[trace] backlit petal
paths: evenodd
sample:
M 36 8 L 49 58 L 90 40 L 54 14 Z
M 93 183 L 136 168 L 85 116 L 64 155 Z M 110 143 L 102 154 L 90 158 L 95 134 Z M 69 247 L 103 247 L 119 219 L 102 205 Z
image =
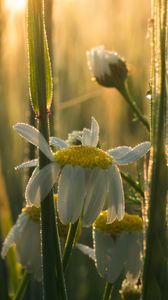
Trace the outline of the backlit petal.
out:
M 34 159 L 26 162 L 24 162 L 16 167 L 15 166 L 15 170 L 18 170 L 22 168 L 26 168 L 29 167 L 27 168 L 34 167 L 35 167 L 39 165 L 39 160 L 38 159 Z
M 62 148 L 67 148 L 68 147 L 67 143 L 63 140 L 57 137 L 50 137 L 50 141 L 49 139 L 50 143 L 50 145 L 57 147 L 61 149 Z
M 151 146 L 151 143 L 149 142 L 144 142 L 140 144 L 133 148 L 132 149 L 132 150 L 120 158 L 116 159 L 116 163 L 119 165 L 121 165 L 128 164 L 140 159 L 141 158 L 148 152 Z
M 82 140 L 81 138 L 82 145 L 90 145 L 91 143 L 91 131 L 89 129 L 85 128 L 84 127 L 82 134 Z
M 2 251 L 1 249 L 1 254 L 2 258 L 6 258 L 5 257 L 8 251 L 15 242 L 15 237 L 17 230 L 17 229 L 16 225 L 14 225 L 8 234 L 3 244 Z
M 106 171 L 99 168 L 94 168 L 94 169 L 90 171 L 90 174 L 88 179 L 87 188 L 87 192 L 84 206 L 83 217 L 83 226 L 90 226 L 98 215 L 102 209 L 104 204 L 107 193 L 107 176 Z
M 142 259 L 141 259 L 143 243 L 143 233 L 141 232 L 133 232 L 129 234 L 129 241 L 130 239 L 128 250 L 128 256 L 125 265 L 126 276 L 128 280 L 132 283 L 134 283 L 138 280 L 139 274 L 142 268 Z
M 109 149 L 107 152 L 116 160 L 122 157 L 128 153 L 132 150 L 132 147 L 124 146 L 120 146 L 112 149 Z
M 36 175 L 31 177 L 27 185 L 26 190 L 25 196 L 28 203 L 31 203 L 35 205 L 36 206 L 40 206 L 40 202 L 46 197 L 58 179 L 58 177 L 60 170 L 60 166 L 55 163 L 50 163 L 41 169 Z
M 92 248 L 88 246 L 83 244 L 78 243 L 74 246 L 82 252 L 82 253 L 86 255 L 93 260 L 95 260 L 95 250 Z
M 125 211 L 124 194 L 122 181 L 120 173 L 118 169 L 114 164 L 113 166 L 108 169 L 109 183 L 108 205 L 108 210 L 107 223 L 112 223 L 116 217 L 120 220 L 123 218 Z
M 85 174 L 83 168 L 76 166 L 74 167 L 70 165 L 66 165 L 62 170 L 59 180 L 58 185 L 58 207 L 59 217 L 62 223 L 64 224 L 75 223 L 81 214 L 82 208 L 83 208 L 85 189 Z
M 124 268 L 124 263 L 126 259 L 127 255 L 127 249 L 129 241 L 127 235 L 128 234 L 123 233 L 115 238 L 114 238 L 110 235 L 105 233 L 98 230 L 95 230 L 93 237 L 94 237 L 95 248 L 96 258 L 96 264 L 98 271 L 106 280 L 107 281 L 111 283 L 115 282 L 116 280 L 120 275 Z
M 31 143 L 37 147 L 52 161 L 54 160 L 52 152 L 47 142 L 41 133 L 34 127 L 24 123 L 18 123 L 12 127 L 18 132 L 18 134 L 26 140 Z
M 98 123 L 94 117 L 92 117 L 91 126 L 91 137 L 90 146 L 96 147 L 99 141 L 99 127 Z

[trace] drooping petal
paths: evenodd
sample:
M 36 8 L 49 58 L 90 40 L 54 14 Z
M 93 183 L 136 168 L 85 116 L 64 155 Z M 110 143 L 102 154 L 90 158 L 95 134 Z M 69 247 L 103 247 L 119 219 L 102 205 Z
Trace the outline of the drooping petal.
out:
M 115 220 L 116 216 L 120 221 L 123 218 L 125 211 L 124 194 L 122 181 L 120 173 L 118 169 L 115 165 L 112 165 L 108 170 L 109 189 L 108 200 L 108 210 L 107 223 L 111 223 Z
M 128 248 L 128 256 L 125 265 L 126 276 L 130 283 L 134 283 L 138 280 L 139 274 L 142 268 L 142 261 L 141 257 L 143 245 L 143 233 L 141 232 L 131 232 L 129 237 L 130 240 Z
M 132 150 L 132 147 L 124 146 L 120 146 L 112 149 L 110 149 L 107 151 L 114 159 L 115 160 L 116 160 L 122 157 L 128 153 Z
M 99 127 L 98 123 L 94 117 L 92 117 L 91 126 L 91 137 L 90 146 L 96 147 L 99 141 Z
M 59 171 L 60 173 L 60 168 L 58 164 L 54 163 L 50 163 L 41 169 L 36 175 L 31 177 L 27 185 L 25 195 L 27 202 L 30 203 L 34 204 L 35 206 L 39 206 L 41 201 L 46 197 L 58 179 Z
M 8 234 L 3 244 L 2 251 L 1 249 L 1 254 L 2 258 L 6 258 L 5 257 L 8 251 L 14 243 L 15 241 L 15 236 L 17 229 L 16 225 L 14 225 Z
M 64 140 L 57 137 L 50 137 L 49 141 L 50 143 L 50 145 L 57 147 L 61 149 L 62 148 L 67 148 L 68 146 L 66 142 Z
M 81 213 L 83 207 L 85 191 L 85 174 L 83 168 L 76 166 L 74 167 L 70 165 L 66 165 L 63 169 L 60 176 L 58 184 L 58 210 L 60 221 L 64 224 L 75 223 L 81 214 Z
M 41 267 L 41 256 L 39 255 L 40 251 L 40 224 L 35 222 L 29 218 L 27 223 L 22 234 L 20 235 L 20 239 L 16 242 L 16 246 L 17 256 L 19 261 L 22 265 L 22 266 L 26 268 L 28 272 L 33 273 L 34 277 L 39 281 L 40 281 L 42 276 Z M 31 240 L 31 248 L 30 245 L 30 238 Z
M 95 248 L 96 258 L 96 265 L 97 269 L 101 276 L 111 283 L 115 282 L 116 280 L 120 275 L 124 268 L 124 262 L 126 261 L 127 253 L 127 249 L 129 241 L 127 235 L 128 234 L 123 233 L 115 238 L 114 238 L 109 234 L 102 232 L 98 230 L 95 230 L 94 235 L 93 234 Z
M 82 252 L 82 253 L 86 255 L 90 258 L 95 261 L 95 250 L 92 248 L 88 246 L 83 244 L 78 243 L 74 246 Z
M 123 156 L 120 158 L 116 159 L 116 163 L 119 165 L 122 165 L 131 163 L 141 158 L 149 151 L 151 144 L 150 142 L 144 142 L 140 144 L 133 148 L 132 149 L 131 151 L 127 153 Z
M 1 249 L 1 254 L 2 258 L 6 258 L 5 257 L 8 251 L 13 245 L 15 243 L 16 243 L 20 236 L 20 234 L 25 227 L 27 223 L 28 219 L 27 215 L 26 218 L 23 213 L 19 215 L 16 223 L 10 230 L 3 244 L 2 251 Z
M 26 168 L 29 167 L 27 168 L 34 167 L 35 167 L 39 165 L 39 160 L 38 159 L 34 159 L 26 162 L 23 162 L 23 163 L 15 167 L 15 170 L 18 170 L 22 168 Z
M 88 180 L 87 187 L 87 191 L 84 205 L 83 216 L 83 223 L 82 221 L 83 226 L 90 226 L 98 215 L 102 209 L 104 204 L 107 193 L 108 188 L 107 183 L 107 173 L 106 171 L 99 168 L 94 168 L 90 173 Z
M 19 135 L 29 142 L 36 146 L 37 147 L 52 161 L 54 160 L 54 158 L 51 150 L 47 142 L 41 133 L 34 127 L 24 123 L 18 123 L 12 127 L 17 131 Z

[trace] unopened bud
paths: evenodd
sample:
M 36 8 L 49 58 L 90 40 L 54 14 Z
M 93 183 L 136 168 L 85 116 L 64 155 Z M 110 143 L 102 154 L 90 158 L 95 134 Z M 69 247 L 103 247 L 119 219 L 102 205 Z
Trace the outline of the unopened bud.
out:
M 93 76 L 99 84 L 105 87 L 114 87 L 118 89 L 122 88 L 127 77 L 128 71 L 125 60 L 119 56 L 116 52 L 104 50 L 104 46 L 100 46 L 96 48 L 93 48 L 89 51 L 87 51 L 87 57 L 89 69 L 91 70 Z

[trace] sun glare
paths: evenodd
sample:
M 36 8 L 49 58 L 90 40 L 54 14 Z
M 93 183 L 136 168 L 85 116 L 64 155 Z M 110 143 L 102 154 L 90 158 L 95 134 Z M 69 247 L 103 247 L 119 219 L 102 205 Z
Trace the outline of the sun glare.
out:
M 5 0 L 5 5 L 6 9 L 7 9 L 14 12 L 22 11 L 25 7 L 26 5 L 26 0 Z

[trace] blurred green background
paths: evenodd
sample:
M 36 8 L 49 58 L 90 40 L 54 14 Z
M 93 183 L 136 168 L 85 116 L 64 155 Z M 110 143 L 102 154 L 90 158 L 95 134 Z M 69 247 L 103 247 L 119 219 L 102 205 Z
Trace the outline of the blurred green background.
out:
M 86 51 L 93 47 L 104 45 L 106 49 L 116 51 L 127 60 L 129 71 L 129 85 L 132 93 L 145 115 L 149 118 L 149 103 L 145 96 L 149 86 L 150 46 L 148 24 L 148 19 L 150 15 L 150 1 L 138 0 L 134 1 L 130 0 L 47 0 L 45 5 L 46 13 L 46 23 L 53 69 L 54 91 L 54 100 L 52 120 L 53 124 L 52 133 L 62 138 L 66 138 L 68 133 L 74 130 L 79 130 L 90 125 L 91 115 L 98 120 L 100 127 L 100 138 L 102 146 L 106 149 L 119 145 L 134 145 L 148 138 L 144 128 L 133 117 L 132 111 L 116 89 L 105 89 L 92 80 L 88 68 L 86 58 Z M 14 166 L 26 159 L 30 149 L 11 128 L 17 122 L 30 122 L 30 114 L 28 84 L 27 51 L 26 0 L 0 0 L 0 214 L 2 238 L 6 235 L 11 225 L 15 221 L 24 203 L 24 191 L 27 179 L 23 171 L 14 171 Z M 93 266 L 87 257 L 83 257 L 75 250 L 68 272 L 68 286 L 72 300 L 100 299 L 104 282 L 98 277 Z M 91 243 L 90 232 L 86 230 L 82 238 L 87 244 Z M 34 298 L 38 300 L 38 295 Z

